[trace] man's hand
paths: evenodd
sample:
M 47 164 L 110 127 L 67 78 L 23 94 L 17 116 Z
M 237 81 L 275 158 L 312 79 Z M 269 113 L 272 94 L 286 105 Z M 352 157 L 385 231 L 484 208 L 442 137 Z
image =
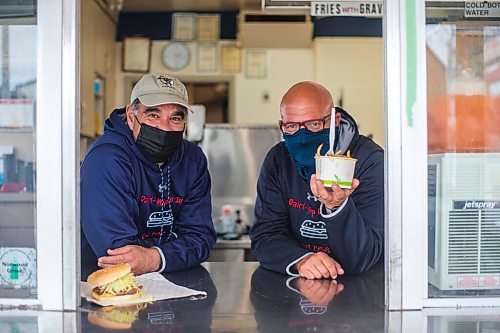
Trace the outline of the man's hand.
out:
M 326 254 L 327 253 L 320 252 L 315 253 L 305 257 L 295 264 L 294 266 L 300 276 L 309 279 L 315 279 L 330 278 L 335 279 L 339 275 L 343 275 L 344 271 L 340 264 Z
M 333 299 L 336 295 L 343 291 L 345 285 L 339 283 L 335 280 L 311 280 L 303 278 L 299 278 L 294 281 L 294 285 L 309 301 L 315 305 L 320 306 L 325 306 L 329 304 Z
M 138 275 L 155 271 L 160 268 L 161 260 L 160 256 L 156 248 L 147 248 L 135 245 L 128 245 L 115 249 L 107 249 L 108 256 L 103 256 L 98 259 L 98 266 L 102 268 L 112 266 L 117 264 L 126 263 L 130 264 L 133 274 Z
M 353 179 L 352 188 L 350 189 L 344 189 L 335 184 L 332 185 L 331 190 L 326 188 L 321 180 L 317 179 L 316 174 L 312 174 L 310 181 L 311 190 L 314 196 L 329 209 L 332 209 L 340 206 L 352 193 L 359 185 L 359 179 Z

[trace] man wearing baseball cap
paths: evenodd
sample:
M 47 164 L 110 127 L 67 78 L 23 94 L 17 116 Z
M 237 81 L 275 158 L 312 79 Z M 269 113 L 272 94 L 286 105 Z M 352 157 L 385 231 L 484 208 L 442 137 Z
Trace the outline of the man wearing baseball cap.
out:
M 205 156 L 199 147 L 183 139 L 187 114 L 190 110 L 186 88 L 180 80 L 168 74 L 147 74 L 141 78 L 133 88 L 129 104 L 124 108 L 114 110 L 106 121 L 104 134 L 94 142 L 81 165 L 81 245 L 82 267 L 96 266 L 105 267 L 121 263 L 130 263 L 133 273 L 140 274 L 153 271 L 166 272 L 179 270 L 194 266 L 206 260 L 216 240 L 216 235 L 211 217 L 210 177 Z

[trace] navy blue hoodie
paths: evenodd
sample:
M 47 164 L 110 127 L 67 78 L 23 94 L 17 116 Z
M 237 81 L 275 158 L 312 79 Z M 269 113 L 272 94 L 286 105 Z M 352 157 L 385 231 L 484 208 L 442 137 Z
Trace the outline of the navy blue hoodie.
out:
M 347 273 L 359 273 L 367 270 L 377 262 L 383 253 L 384 211 L 384 154 L 382 148 L 369 139 L 359 134 L 355 121 L 346 111 L 336 108 L 341 114 L 341 122 L 335 151 L 340 149 L 344 152 L 350 150 L 353 157 L 357 159 L 354 177 L 360 180 L 360 185 L 343 204 L 328 215 L 325 209 L 311 193 L 309 181 L 299 175 L 295 162 L 282 142 L 274 146 L 268 153 L 263 163 L 258 181 L 255 211 L 255 220 L 250 233 L 252 249 L 255 256 L 265 268 L 285 274 L 296 275 L 292 266 L 302 258 L 312 252 L 324 252 L 339 262 Z
M 198 146 L 184 140 L 181 148 L 174 153 L 170 160 L 161 167 L 145 158 L 136 146 L 132 133 L 125 120 L 125 109 L 118 109 L 113 111 L 105 125 L 105 132 L 91 147 L 81 167 L 81 247 L 82 265 L 96 265 L 97 258 L 106 255 L 107 249 L 113 249 L 128 245 L 138 245 L 149 248 L 157 247 L 160 251 L 165 271 L 175 271 L 197 265 L 208 258 L 210 250 L 215 243 L 216 237 L 211 216 L 211 198 L 210 194 L 211 182 L 208 170 L 206 157 Z

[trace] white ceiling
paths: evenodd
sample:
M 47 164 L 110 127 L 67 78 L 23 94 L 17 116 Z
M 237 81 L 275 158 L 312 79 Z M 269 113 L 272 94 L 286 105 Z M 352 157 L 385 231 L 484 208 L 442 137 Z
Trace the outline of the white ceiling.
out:
M 123 6 L 122 11 L 144 12 L 159 11 L 224 11 L 246 9 L 261 9 L 261 0 L 123 0 Z

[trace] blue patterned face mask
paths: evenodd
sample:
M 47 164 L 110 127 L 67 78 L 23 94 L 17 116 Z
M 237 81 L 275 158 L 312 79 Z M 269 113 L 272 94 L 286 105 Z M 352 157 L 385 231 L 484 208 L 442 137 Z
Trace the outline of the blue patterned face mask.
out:
M 329 133 L 330 129 L 326 128 L 318 132 L 312 132 L 304 128 L 291 135 L 284 135 L 285 145 L 293 159 L 296 161 L 297 169 L 299 173 L 304 179 L 309 180 L 314 172 L 315 174 L 315 161 L 314 156 L 319 145 L 323 144 L 321 151 L 322 156 L 329 150 Z

